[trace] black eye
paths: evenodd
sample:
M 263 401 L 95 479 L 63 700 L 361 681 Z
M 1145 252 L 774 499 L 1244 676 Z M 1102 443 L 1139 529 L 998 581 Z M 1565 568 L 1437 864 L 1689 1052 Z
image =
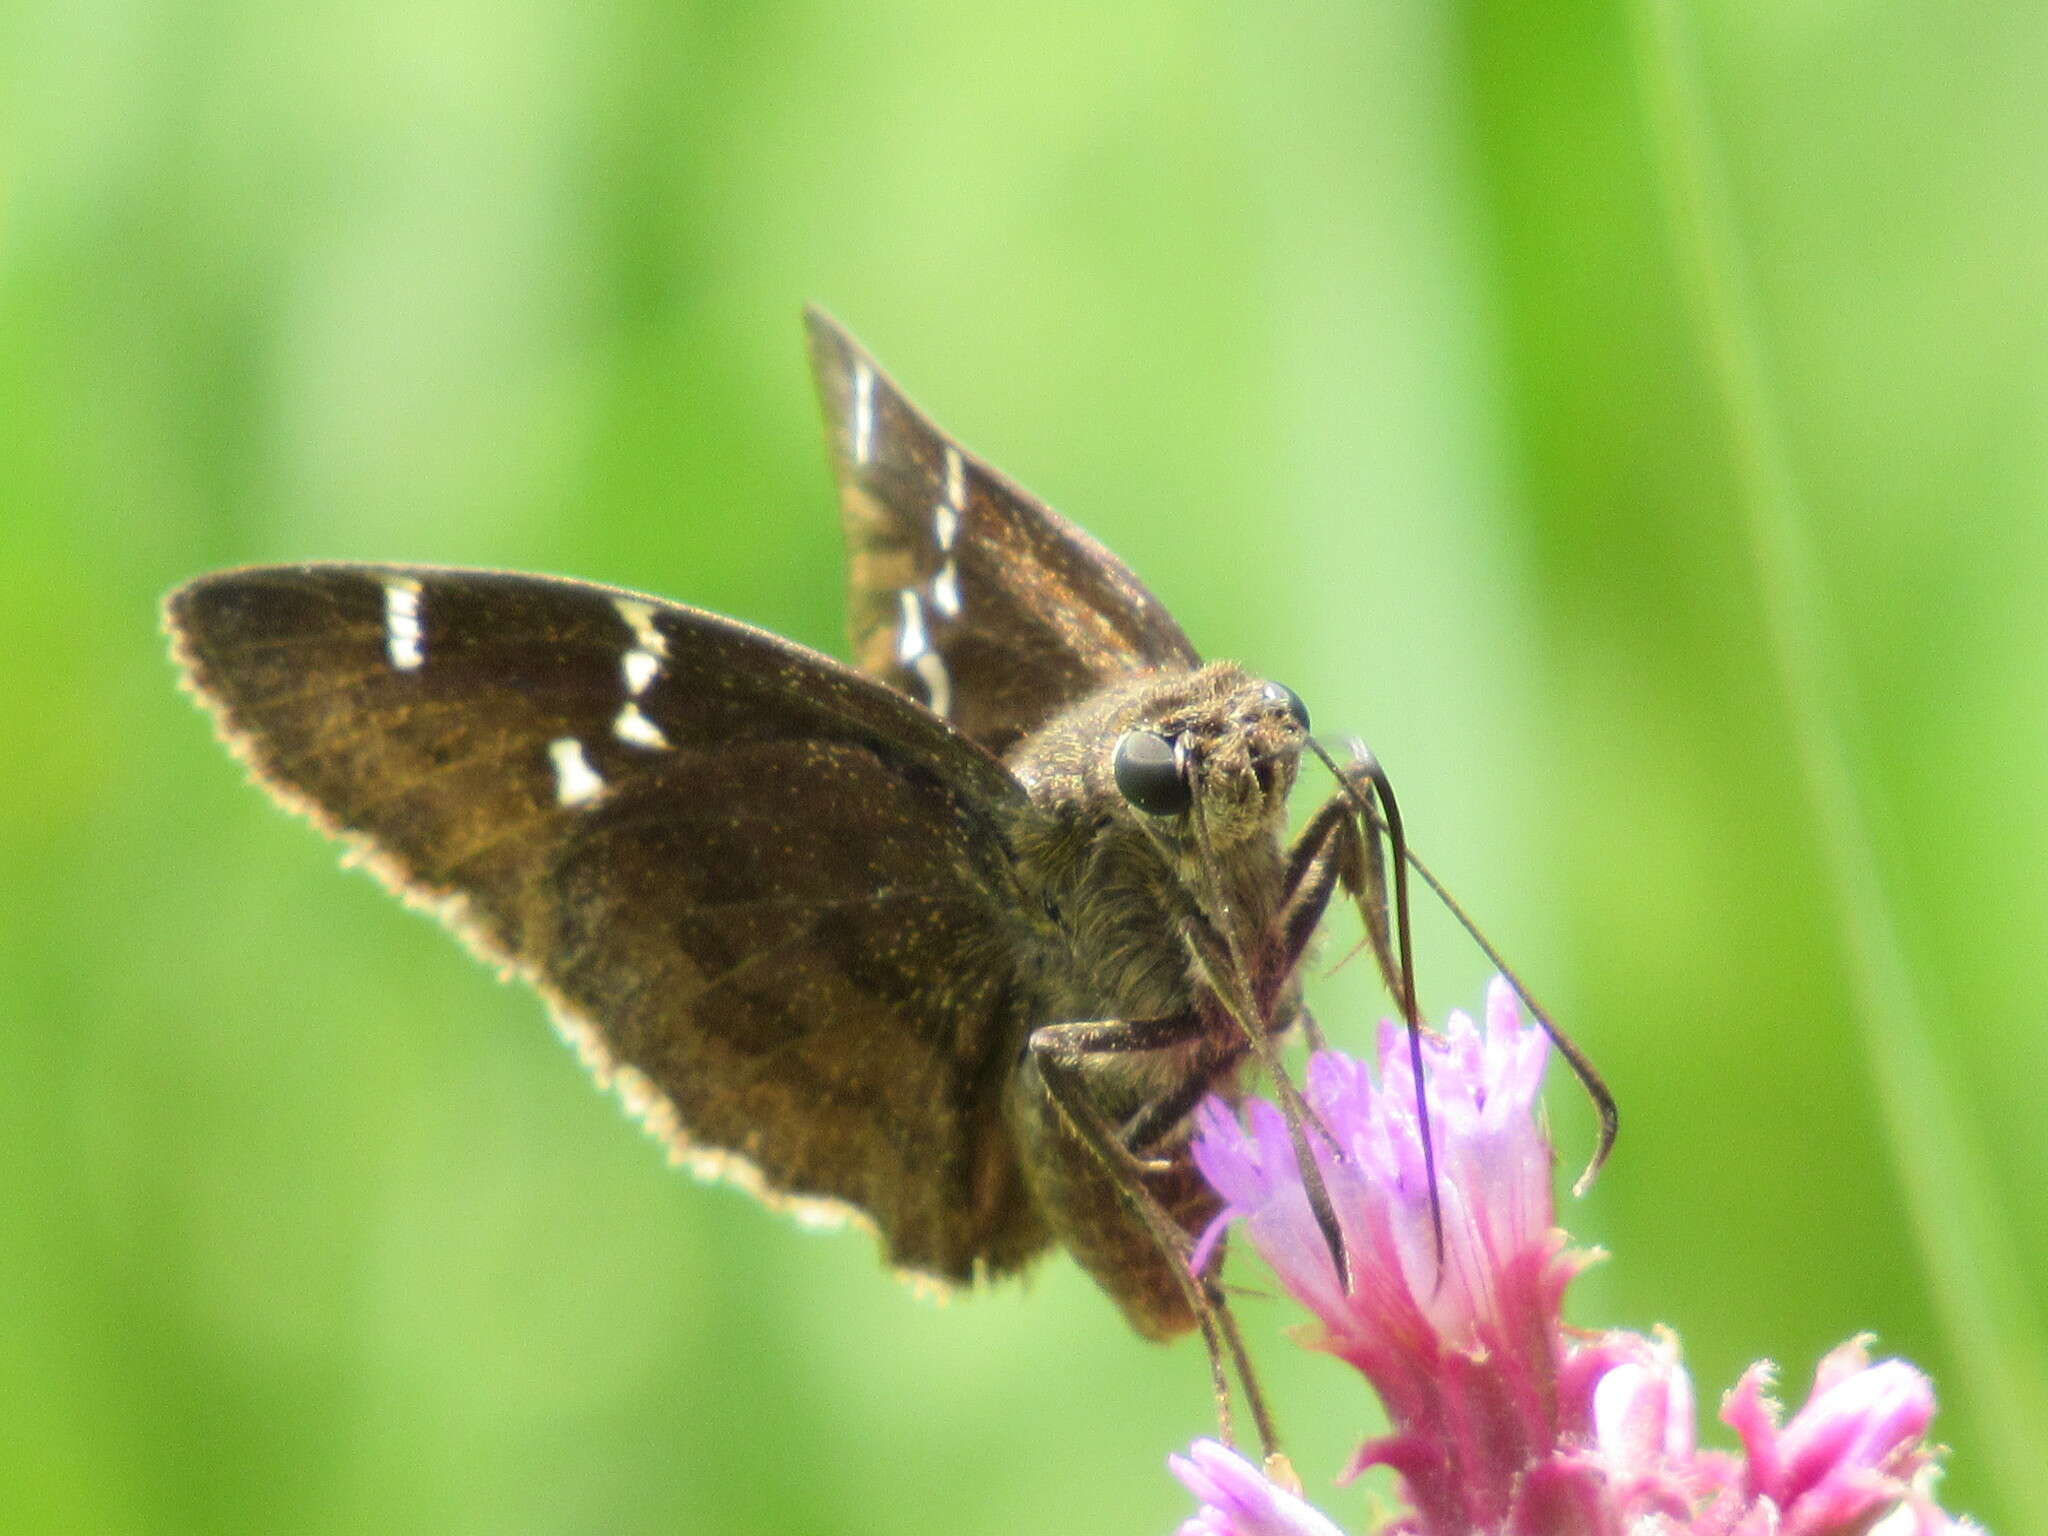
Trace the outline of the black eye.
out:
M 1123 734 L 1114 751 L 1113 764 L 1115 783 L 1126 800 L 1137 809 L 1151 816 L 1173 816 L 1185 812 L 1191 804 L 1191 789 L 1184 774 L 1182 760 L 1172 740 L 1152 732 L 1134 731 Z
M 1306 705 L 1292 689 L 1280 683 L 1267 683 L 1266 688 L 1267 696 L 1272 702 L 1284 705 L 1290 714 L 1305 733 L 1310 730 L 1310 717 Z

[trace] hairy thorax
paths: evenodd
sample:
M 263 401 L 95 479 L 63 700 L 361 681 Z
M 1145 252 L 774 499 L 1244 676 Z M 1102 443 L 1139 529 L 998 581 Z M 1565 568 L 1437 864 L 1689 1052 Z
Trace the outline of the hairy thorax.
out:
M 1030 794 L 1030 810 L 1013 830 L 1029 889 L 1044 917 L 1038 984 L 1040 1022 L 1156 1019 L 1195 1007 L 1203 982 L 1189 944 L 1191 921 L 1204 920 L 1252 972 L 1260 965 L 1280 884 L 1286 796 L 1294 780 L 1300 733 L 1287 721 L 1271 687 L 1233 663 L 1214 663 L 1192 672 L 1141 674 L 1095 694 L 1014 748 L 1008 764 Z M 1194 802 L 1189 815 L 1151 818 L 1127 803 L 1114 780 L 1114 745 L 1130 731 L 1151 731 L 1185 744 Z M 1103 1065 L 1099 1085 L 1112 1111 L 1143 1095 L 1152 1080 L 1175 1081 L 1180 1053 L 1168 1050 Z

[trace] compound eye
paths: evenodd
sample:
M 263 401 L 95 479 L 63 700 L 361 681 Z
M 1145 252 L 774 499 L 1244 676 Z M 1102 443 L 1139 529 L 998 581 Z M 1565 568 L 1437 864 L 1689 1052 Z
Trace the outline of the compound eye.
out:
M 1292 689 L 1283 684 L 1273 682 L 1266 685 L 1267 696 L 1272 702 L 1283 705 L 1305 734 L 1310 730 L 1310 717 L 1306 705 Z
M 1131 731 L 1120 737 L 1113 755 L 1114 778 L 1120 792 L 1131 805 L 1148 815 L 1162 817 L 1179 815 L 1190 809 L 1192 794 L 1181 755 L 1171 739 L 1153 732 Z

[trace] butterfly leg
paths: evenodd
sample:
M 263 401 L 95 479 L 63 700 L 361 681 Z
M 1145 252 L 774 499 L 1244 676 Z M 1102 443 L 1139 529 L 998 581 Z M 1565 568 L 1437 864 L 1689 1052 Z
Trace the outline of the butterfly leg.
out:
M 1416 999 L 1406 875 L 1413 858 L 1407 847 L 1399 808 L 1386 773 L 1361 742 L 1352 741 L 1353 762 L 1340 768 L 1320 747 L 1313 748 L 1340 781 L 1340 790 L 1320 809 L 1291 852 L 1286 870 L 1292 878 L 1283 890 L 1280 929 L 1291 975 L 1334 889 L 1340 884 L 1357 902 L 1381 973 L 1405 1020 L 1418 1130 L 1438 1263 L 1444 1262 L 1444 1227 L 1422 1054 L 1423 1025 Z M 1392 889 L 1390 933 L 1388 893 Z
M 1306 1128 L 1312 1126 L 1329 1141 L 1327 1132 L 1316 1120 L 1279 1057 L 1275 1030 L 1269 1024 L 1276 1001 L 1293 975 L 1293 962 L 1276 967 L 1263 959 L 1255 974 L 1248 976 L 1237 952 L 1187 892 L 1171 885 L 1160 894 L 1177 904 L 1174 915 L 1190 952 L 1217 1004 L 1239 1027 L 1236 1035 L 1265 1067 L 1285 1117 L 1311 1208 L 1327 1244 L 1341 1285 L 1349 1287 L 1349 1267 L 1338 1222 L 1322 1178 L 1320 1162 L 1311 1154 Z M 1318 916 L 1329 899 L 1326 888 L 1314 910 Z
M 1088 1062 L 1098 1058 L 1184 1047 L 1194 1048 L 1181 1081 L 1126 1116 L 1116 1133 L 1119 1143 L 1140 1157 L 1184 1120 L 1217 1083 L 1242 1061 L 1251 1047 L 1240 1033 L 1220 1029 L 1195 1008 L 1162 1019 L 1047 1025 L 1035 1030 L 1030 1048 L 1041 1056 L 1041 1072 L 1050 1058 L 1056 1072 L 1068 1067 L 1086 1075 Z
M 1203 1070 L 1190 1072 L 1180 1083 L 1158 1096 L 1125 1120 L 1119 1132 L 1120 1141 L 1139 1157 L 1179 1126 L 1223 1079 L 1241 1063 L 1250 1050 L 1250 1043 L 1237 1034 L 1219 1041 L 1211 1063 Z
M 1289 851 L 1283 877 L 1282 897 L 1276 926 L 1281 953 L 1272 984 L 1276 987 L 1294 974 L 1335 892 L 1341 888 L 1357 905 L 1372 954 L 1391 995 L 1397 999 L 1407 996 L 1394 946 L 1380 821 L 1362 805 L 1371 806 L 1372 781 L 1355 764 L 1344 788 L 1323 804 L 1305 825 Z
M 1093 1167 L 1080 1184 L 1067 1182 L 1063 1157 L 1040 1161 L 1041 1189 L 1069 1247 L 1121 1305 L 1141 1332 L 1164 1337 L 1192 1322 L 1204 1338 L 1223 1436 L 1230 1436 L 1229 1372 L 1236 1371 L 1261 1445 L 1270 1454 L 1278 1445 L 1269 1412 L 1228 1305 L 1214 1283 L 1189 1269 L 1193 1233 L 1217 1208 L 1217 1200 L 1187 1158 L 1149 1159 L 1141 1155 L 1185 1118 L 1186 1106 L 1170 1120 L 1161 1119 L 1164 1101 L 1184 1099 L 1189 1108 L 1241 1059 L 1249 1045 L 1197 1007 L 1162 1019 L 1068 1023 L 1042 1026 L 1031 1034 L 1026 1054 L 1047 1106 Z M 1104 1072 L 1113 1057 L 1168 1050 L 1188 1052 L 1183 1084 L 1118 1119 L 1103 1106 Z M 1095 1208 L 1088 1192 L 1101 1189 L 1105 1175 L 1116 1205 L 1110 1210 Z M 1169 1292 L 1159 1291 L 1162 1265 Z

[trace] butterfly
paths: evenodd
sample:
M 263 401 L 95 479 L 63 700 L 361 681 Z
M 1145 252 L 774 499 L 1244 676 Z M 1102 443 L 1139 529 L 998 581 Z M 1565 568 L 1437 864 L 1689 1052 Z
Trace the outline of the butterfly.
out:
M 834 321 L 814 310 L 807 322 L 848 552 L 853 667 L 738 621 L 636 592 L 546 576 L 400 565 L 305 564 L 204 575 L 167 597 L 166 623 L 184 679 L 261 786 L 354 850 L 399 895 L 436 913 L 480 955 L 537 990 L 585 1062 L 683 1162 L 799 1212 L 867 1224 L 896 1268 L 956 1285 L 1010 1274 L 1056 1244 L 1070 1251 L 1145 1336 L 1167 1339 L 1205 1321 L 1205 1299 L 1180 1260 L 1218 1206 L 1186 1155 L 1190 1113 L 1211 1092 L 1234 1098 L 1246 1066 L 1303 1017 L 1297 971 L 1330 900 L 1355 899 L 1393 982 L 1376 817 L 1354 774 L 1289 843 L 1285 804 L 1312 737 L 1295 693 L 1229 662 L 1204 662 L 1167 610 L 1112 553 L 939 430 Z

